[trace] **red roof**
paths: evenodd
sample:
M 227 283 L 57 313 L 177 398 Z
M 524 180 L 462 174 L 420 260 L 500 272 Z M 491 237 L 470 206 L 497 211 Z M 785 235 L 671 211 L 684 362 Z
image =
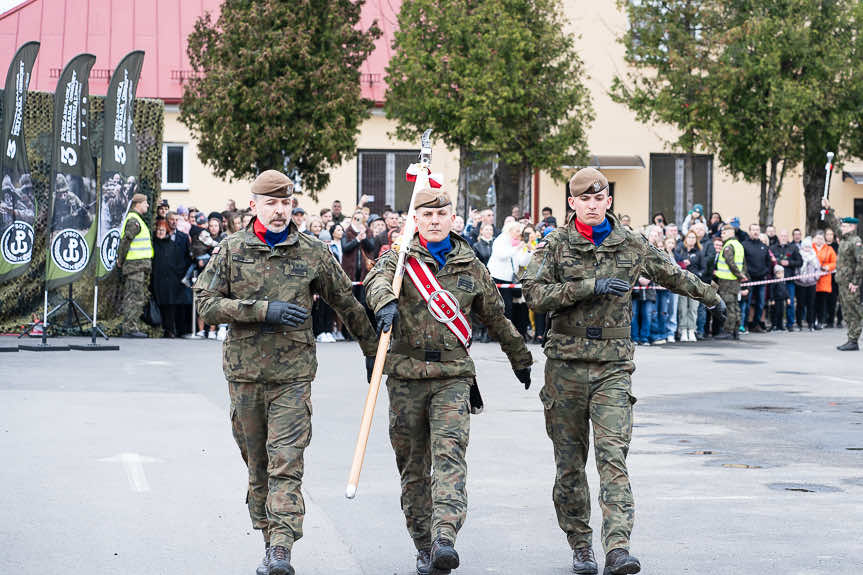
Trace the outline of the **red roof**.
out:
M 208 10 L 217 16 L 221 0 L 29 0 L 0 15 L 0 53 L 6 56 L 0 63 L 0 85 L 4 82 L 9 62 L 18 47 L 28 41 L 36 40 L 42 43 L 29 90 L 53 92 L 62 67 L 77 54 L 88 51 L 98 57 L 90 76 L 90 92 L 97 95 L 106 93 L 110 75 L 119 62 L 129 51 L 139 49 L 147 52 L 137 93 L 139 97 L 159 98 L 168 103 L 178 103 L 182 97 L 182 81 L 191 71 L 186 53 L 186 39 L 197 19 Z M 376 49 L 362 68 L 363 95 L 381 104 L 387 87 L 383 81 L 384 70 L 389 60 L 392 34 L 401 0 L 368 0 L 363 9 L 361 24 L 365 30 L 375 20 L 385 33 L 377 42 Z

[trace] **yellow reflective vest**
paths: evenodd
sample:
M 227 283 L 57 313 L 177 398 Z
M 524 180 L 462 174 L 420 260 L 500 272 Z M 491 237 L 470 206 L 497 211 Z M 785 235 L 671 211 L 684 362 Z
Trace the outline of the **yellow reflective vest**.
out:
M 737 239 L 733 238 L 724 243 L 716 265 L 715 276 L 720 279 L 727 280 L 735 280 L 739 279 L 731 270 L 723 255 L 725 248 L 729 245 L 733 247 L 734 253 L 734 262 L 738 270 L 742 272 L 744 265 L 744 247 Z
M 140 230 L 136 237 L 132 239 L 125 261 L 130 261 L 152 259 L 154 254 L 152 243 L 149 230 L 147 226 L 139 214 L 133 210 L 130 210 L 125 220 L 122 233 L 125 234 L 125 227 L 130 219 L 136 220 L 140 226 Z

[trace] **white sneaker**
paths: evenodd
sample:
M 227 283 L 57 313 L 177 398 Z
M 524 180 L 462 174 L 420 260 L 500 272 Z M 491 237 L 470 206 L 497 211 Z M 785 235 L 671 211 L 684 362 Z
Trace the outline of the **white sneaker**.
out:
M 689 337 L 689 342 L 693 342 L 693 343 L 698 341 L 696 335 L 696 333 L 694 329 L 690 329 L 689 331 L 688 329 Z
M 330 343 L 335 343 L 338 341 L 334 333 L 330 332 L 328 332 L 327 335 Z
M 667 339 L 667 343 L 675 343 L 675 339 L 674 335 L 670 335 Z
M 201 330 L 196 333 L 196 337 L 201 338 L 205 338 L 207 337 L 205 331 L 203 330 Z
M 664 345 L 666 342 L 667 341 L 663 339 L 659 339 L 652 342 L 651 345 Z
M 214 331 L 210 330 L 212 331 L 208 331 L 206 336 L 208 340 L 209 339 L 216 339 L 217 335 L 216 331 Z
M 336 342 L 337 341 L 344 341 L 345 337 L 344 336 L 340 330 L 335 330 L 332 334 Z
M 216 338 L 219 341 L 225 341 L 227 333 L 227 328 L 224 326 L 220 326 L 218 330 L 218 332 Z
M 315 337 L 315 341 L 318 343 L 325 343 L 326 341 L 324 335 L 325 337 L 325 332 L 322 332 Z

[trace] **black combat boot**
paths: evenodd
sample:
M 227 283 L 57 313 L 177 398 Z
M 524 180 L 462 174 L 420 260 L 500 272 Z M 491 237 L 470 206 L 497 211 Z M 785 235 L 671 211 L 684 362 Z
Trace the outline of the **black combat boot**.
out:
M 838 350 L 843 351 L 858 351 L 859 347 L 858 342 L 854 340 L 850 340 L 842 345 L 837 347 Z
M 640 563 L 637 558 L 629 554 L 628 550 L 622 549 L 615 549 L 607 553 L 603 575 L 630 575 L 640 572 Z
M 282 546 L 277 545 L 270 547 L 269 560 L 269 571 L 268 575 L 294 575 L 295 572 L 293 568 L 290 564 L 291 551 Z
M 735 334 L 731 334 L 725 331 L 718 333 L 714 338 L 716 340 L 726 340 L 730 339 L 735 338 L 736 332 Z
M 269 545 L 266 545 L 265 550 L 265 554 L 260 565 L 256 568 L 256 575 L 269 575 Z
M 448 574 L 450 570 L 458 568 L 460 562 L 458 554 L 449 540 L 444 538 L 439 538 L 433 542 L 430 554 L 432 566 L 436 569 L 435 573 Z
M 417 552 L 416 563 L 416 569 L 417 575 L 429 575 L 431 572 L 431 565 L 430 552 L 427 550 L 420 550 Z
M 598 567 L 592 548 L 588 547 L 585 547 L 574 550 L 573 555 L 573 572 L 577 574 L 590 575 L 598 574 Z

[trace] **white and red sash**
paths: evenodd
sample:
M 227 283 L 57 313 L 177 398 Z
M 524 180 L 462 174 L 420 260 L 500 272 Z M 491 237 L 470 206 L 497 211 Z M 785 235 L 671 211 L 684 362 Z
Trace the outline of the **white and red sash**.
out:
M 445 324 L 458 339 L 466 349 L 469 347 L 472 334 L 470 324 L 459 309 L 458 302 L 451 293 L 443 289 L 426 263 L 412 256 L 407 256 L 405 263 L 405 268 L 412 282 L 428 306 L 430 313 L 439 321 Z

